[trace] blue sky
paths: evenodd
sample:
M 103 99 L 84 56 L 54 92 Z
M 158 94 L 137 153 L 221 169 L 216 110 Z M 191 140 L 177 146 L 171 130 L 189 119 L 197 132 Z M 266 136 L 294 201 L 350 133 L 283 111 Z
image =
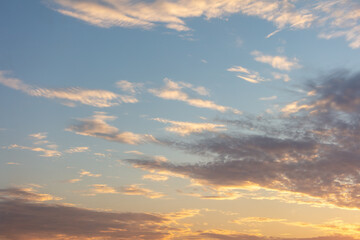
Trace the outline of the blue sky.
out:
M 360 222 L 358 198 L 360 186 L 358 141 L 360 100 L 359 54 L 360 44 L 360 6 L 357 1 L 231 0 L 167 0 L 145 1 L 119 0 L 57 0 L 29 1 L 14 0 L 0 2 L 0 157 L 0 220 L 0 239 L 130 239 L 276 239 L 336 239 L 357 240 Z M 95 227 L 87 222 L 87 218 L 104 224 Z M 47 222 L 56 222 L 56 226 L 42 227 Z M 30 223 L 26 220 L 29 215 L 35 220 Z M 21 215 L 25 221 L 15 220 Z

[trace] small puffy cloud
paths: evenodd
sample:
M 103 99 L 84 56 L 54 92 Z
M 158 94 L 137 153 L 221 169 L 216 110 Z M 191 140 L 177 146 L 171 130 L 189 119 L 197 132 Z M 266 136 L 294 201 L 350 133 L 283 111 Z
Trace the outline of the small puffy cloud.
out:
M 80 181 L 83 179 L 70 179 L 65 182 L 69 183 L 75 183 Z
M 242 79 L 251 83 L 257 83 L 266 81 L 270 81 L 269 80 L 262 77 L 260 75 L 258 72 L 249 70 L 241 66 L 234 66 L 232 67 L 227 69 L 227 71 L 240 73 L 237 76 L 237 77 Z
M 73 107 L 77 102 L 82 104 L 100 108 L 113 106 L 118 105 L 121 103 L 135 103 L 139 101 L 133 96 L 120 95 L 106 90 L 95 90 L 78 88 L 72 87 L 74 88 L 53 89 L 43 88 L 36 87 L 25 83 L 19 79 L 7 77 L 7 72 L 3 71 L 0 71 L 0 84 L 1 84 L 10 88 L 21 91 L 31 96 L 38 97 L 42 97 L 52 99 L 58 99 L 64 103 L 65 105 Z
M 86 170 L 82 169 L 81 170 L 79 173 L 81 178 L 82 177 L 84 176 L 93 177 L 99 177 L 102 175 L 100 174 L 94 174 Z
M 85 152 L 89 150 L 89 147 L 74 147 L 70 148 L 64 151 L 67 153 L 78 153 Z
M 164 79 L 165 87 L 158 89 L 149 89 L 149 92 L 158 97 L 169 100 L 175 100 L 185 102 L 189 105 L 194 106 L 200 108 L 206 108 L 216 110 L 222 112 L 230 111 L 236 114 L 242 113 L 238 110 L 230 107 L 224 106 L 219 105 L 209 100 L 205 100 L 198 98 L 191 98 L 188 94 L 183 91 L 183 89 L 187 89 L 192 91 L 200 95 L 205 96 L 210 94 L 203 86 L 195 87 L 191 84 L 182 82 L 175 82 L 167 78 Z
M 74 132 L 79 135 L 90 136 L 104 139 L 110 141 L 118 142 L 123 143 L 134 145 L 142 143 L 151 142 L 156 142 L 156 139 L 152 135 L 144 134 L 138 134 L 130 132 L 122 132 L 115 127 L 108 124 L 107 121 L 111 121 L 117 118 L 113 116 L 109 116 L 102 112 L 95 112 L 92 118 L 82 119 L 78 119 L 78 124 L 72 125 L 65 130 Z
M 34 147 L 22 146 L 15 144 L 13 144 L 9 146 L 8 145 L 7 149 L 15 149 L 28 150 L 36 152 L 41 152 L 43 153 L 39 156 L 46 157 L 57 157 L 61 156 L 61 152 L 60 152 L 56 150 L 46 149 L 38 147 Z
M 93 187 L 92 192 L 97 193 L 95 194 L 99 193 L 103 194 L 104 193 L 110 193 L 115 194 L 113 193 L 118 193 L 116 189 L 105 184 L 93 184 L 92 187 Z
M 178 134 L 182 136 L 185 136 L 194 133 L 199 133 L 208 131 L 211 132 L 215 132 L 222 131 L 226 130 L 226 126 L 222 124 L 204 123 L 197 123 L 187 122 L 175 121 L 159 118 L 153 118 L 152 120 L 167 124 L 170 124 L 170 126 L 165 128 L 166 131 L 173 132 Z
M 121 80 L 121 81 L 116 82 L 116 86 L 122 90 L 122 91 L 127 92 L 131 94 L 136 94 L 143 85 L 142 83 L 133 83 L 125 80 Z
M 251 54 L 254 56 L 256 61 L 268 64 L 277 69 L 288 71 L 303 67 L 297 62 L 299 62 L 297 58 L 288 59 L 286 56 L 277 56 L 265 55 L 259 51 L 253 51 Z
M 152 191 L 152 190 L 140 187 L 141 186 L 137 184 L 133 184 L 131 185 L 122 187 L 120 191 L 122 194 L 129 195 L 138 195 L 146 197 L 151 199 L 160 198 L 164 197 L 164 194 L 157 192 Z
M 47 133 L 45 132 L 40 132 L 42 133 L 38 133 L 30 134 L 29 136 L 35 139 L 39 140 L 46 139 L 47 137 Z
M 289 82 L 291 80 L 288 74 L 273 72 L 272 74 L 275 79 L 279 80 L 283 80 L 285 82 Z

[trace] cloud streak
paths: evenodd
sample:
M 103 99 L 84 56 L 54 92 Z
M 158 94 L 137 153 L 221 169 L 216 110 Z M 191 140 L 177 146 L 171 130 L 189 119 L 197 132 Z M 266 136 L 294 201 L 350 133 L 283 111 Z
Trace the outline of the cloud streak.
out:
M 288 59 L 286 56 L 276 56 L 266 55 L 259 51 L 253 51 L 251 54 L 255 57 L 254 59 L 259 62 L 265 63 L 271 65 L 273 68 L 281 70 L 289 71 L 295 69 L 301 68 L 302 66 L 297 62 L 299 62 L 297 58 Z M 287 80 L 286 75 L 275 75 L 275 79 L 276 77 L 280 78 L 279 77 L 283 78 Z
M 167 78 L 164 79 L 165 87 L 158 89 L 149 89 L 149 92 L 158 97 L 164 99 L 181 101 L 186 103 L 189 105 L 200 108 L 206 108 L 214 110 L 221 112 L 225 112 L 229 111 L 238 114 L 242 113 L 238 110 L 230 107 L 219 105 L 209 100 L 205 100 L 198 98 L 191 98 L 188 94 L 183 91 L 183 89 L 188 89 L 200 95 L 204 96 L 209 95 L 208 91 L 204 87 L 200 86 L 201 87 L 195 87 L 188 83 L 180 82 L 175 82 Z
M 116 117 L 107 115 L 103 112 L 95 112 L 95 115 L 92 116 L 92 118 L 82 119 L 77 120 L 78 123 L 70 126 L 65 130 L 73 132 L 80 135 L 89 136 L 105 139 L 105 140 L 117 142 L 134 145 L 142 143 L 152 142 L 156 142 L 156 140 L 153 136 L 146 134 L 138 134 L 126 131 L 122 132 L 115 127 L 108 124 L 107 121 L 115 120 Z
M 59 89 L 52 89 L 36 87 L 25 83 L 21 79 L 7 77 L 7 72 L 3 71 L 0 71 L 0 84 L 1 84 L 10 88 L 21 91 L 31 96 L 38 97 L 42 97 L 50 99 L 58 99 L 64 104 L 68 106 L 75 106 L 76 103 L 102 108 L 106 107 L 110 107 L 118 105 L 122 103 L 135 103 L 139 101 L 133 96 L 120 95 L 106 90 L 96 90 L 77 88 L 76 87 Z
M 222 131 L 226 130 L 225 125 L 221 124 L 205 123 L 198 123 L 188 122 L 174 121 L 161 118 L 153 118 L 152 120 L 167 124 L 170 124 L 170 126 L 165 128 L 166 131 L 173 132 L 178 134 L 182 136 L 186 136 L 193 133 L 199 133 L 208 131 L 209 132 L 215 132 Z

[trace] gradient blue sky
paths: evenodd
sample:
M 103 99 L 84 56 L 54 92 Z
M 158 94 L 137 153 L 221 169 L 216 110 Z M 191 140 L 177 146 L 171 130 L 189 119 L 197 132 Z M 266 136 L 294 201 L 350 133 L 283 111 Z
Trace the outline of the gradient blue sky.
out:
M 349 0 L 296 1 L 292 0 L 167 0 L 145 1 L 119 0 L 50 0 L 36 1 L 4 0 L 0 5 L 0 239 L 270 239 L 355 240 L 360 234 L 360 179 L 359 146 L 360 76 L 358 72 L 360 64 L 360 3 Z M 88 219 L 100 224 L 93 226 Z

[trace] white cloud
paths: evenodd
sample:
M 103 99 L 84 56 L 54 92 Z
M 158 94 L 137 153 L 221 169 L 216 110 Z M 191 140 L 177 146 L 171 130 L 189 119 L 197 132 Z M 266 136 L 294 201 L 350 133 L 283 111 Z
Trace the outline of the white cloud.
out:
M 281 79 L 285 82 L 289 82 L 291 80 L 288 74 L 273 72 L 272 74 L 275 79 L 281 80 Z
M 251 54 L 254 56 L 256 61 L 269 64 L 270 65 L 274 68 L 282 70 L 290 71 L 290 70 L 299 68 L 303 67 L 297 62 L 299 62 L 297 58 L 288 59 L 286 56 L 277 56 L 265 55 L 259 51 L 253 51 Z
M 13 89 L 21 91 L 31 96 L 48 98 L 51 99 L 57 99 L 61 100 L 63 104 L 67 106 L 74 107 L 75 103 L 79 103 L 96 107 L 109 107 L 117 105 L 121 103 L 135 103 L 139 101 L 133 96 L 120 95 L 106 90 L 96 90 L 77 88 L 77 87 L 58 89 L 52 89 L 35 87 L 22 82 L 20 79 L 6 77 L 7 72 L 3 71 L 0 71 L 0 83 L 4 85 Z
M 241 73 L 237 75 L 237 77 L 249 82 L 253 83 L 257 83 L 266 81 L 270 81 L 266 79 L 262 77 L 261 77 L 259 73 L 255 71 L 249 70 L 241 66 L 234 66 L 232 67 L 227 69 L 227 71 Z
M 124 91 L 129 93 L 132 94 L 136 94 L 143 85 L 142 83 L 133 83 L 125 80 L 121 80 L 121 81 L 116 82 L 116 86 Z
M 266 101 L 273 100 L 277 99 L 277 96 L 273 96 L 269 97 L 265 97 L 259 98 L 259 100 Z
M 30 134 L 29 136 L 35 139 L 39 140 L 46 139 L 47 137 L 47 133 L 45 132 L 40 132 L 42 133 L 38 133 Z
M 187 122 L 175 121 L 159 118 L 155 118 L 151 119 L 153 120 L 167 124 L 170 124 L 170 126 L 165 128 L 166 131 L 173 132 L 178 134 L 182 136 L 184 136 L 188 135 L 192 133 L 200 133 L 206 131 L 215 132 L 222 131 L 226 130 L 226 129 L 225 125 L 220 124 L 206 123 L 199 123 Z
M 236 114 L 242 113 L 238 110 L 230 107 L 224 106 L 219 105 L 209 100 L 205 100 L 197 98 L 192 98 L 186 93 L 181 90 L 186 89 L 191 90 L 196 93 L 205 96 L 210 94 L 203 86 L 195 87 L 191 84 L 182 82 L 175 82 L 167 78 L 164 79 L 165 85 L 162 89 L 149 89 L 148 91 L 154 95 L 161 98 L 169 100 L 176 100 L 185 102 L 190 105 L 201 108 L 206 108 L 216 110 L 222 112 L 230 111 Z

